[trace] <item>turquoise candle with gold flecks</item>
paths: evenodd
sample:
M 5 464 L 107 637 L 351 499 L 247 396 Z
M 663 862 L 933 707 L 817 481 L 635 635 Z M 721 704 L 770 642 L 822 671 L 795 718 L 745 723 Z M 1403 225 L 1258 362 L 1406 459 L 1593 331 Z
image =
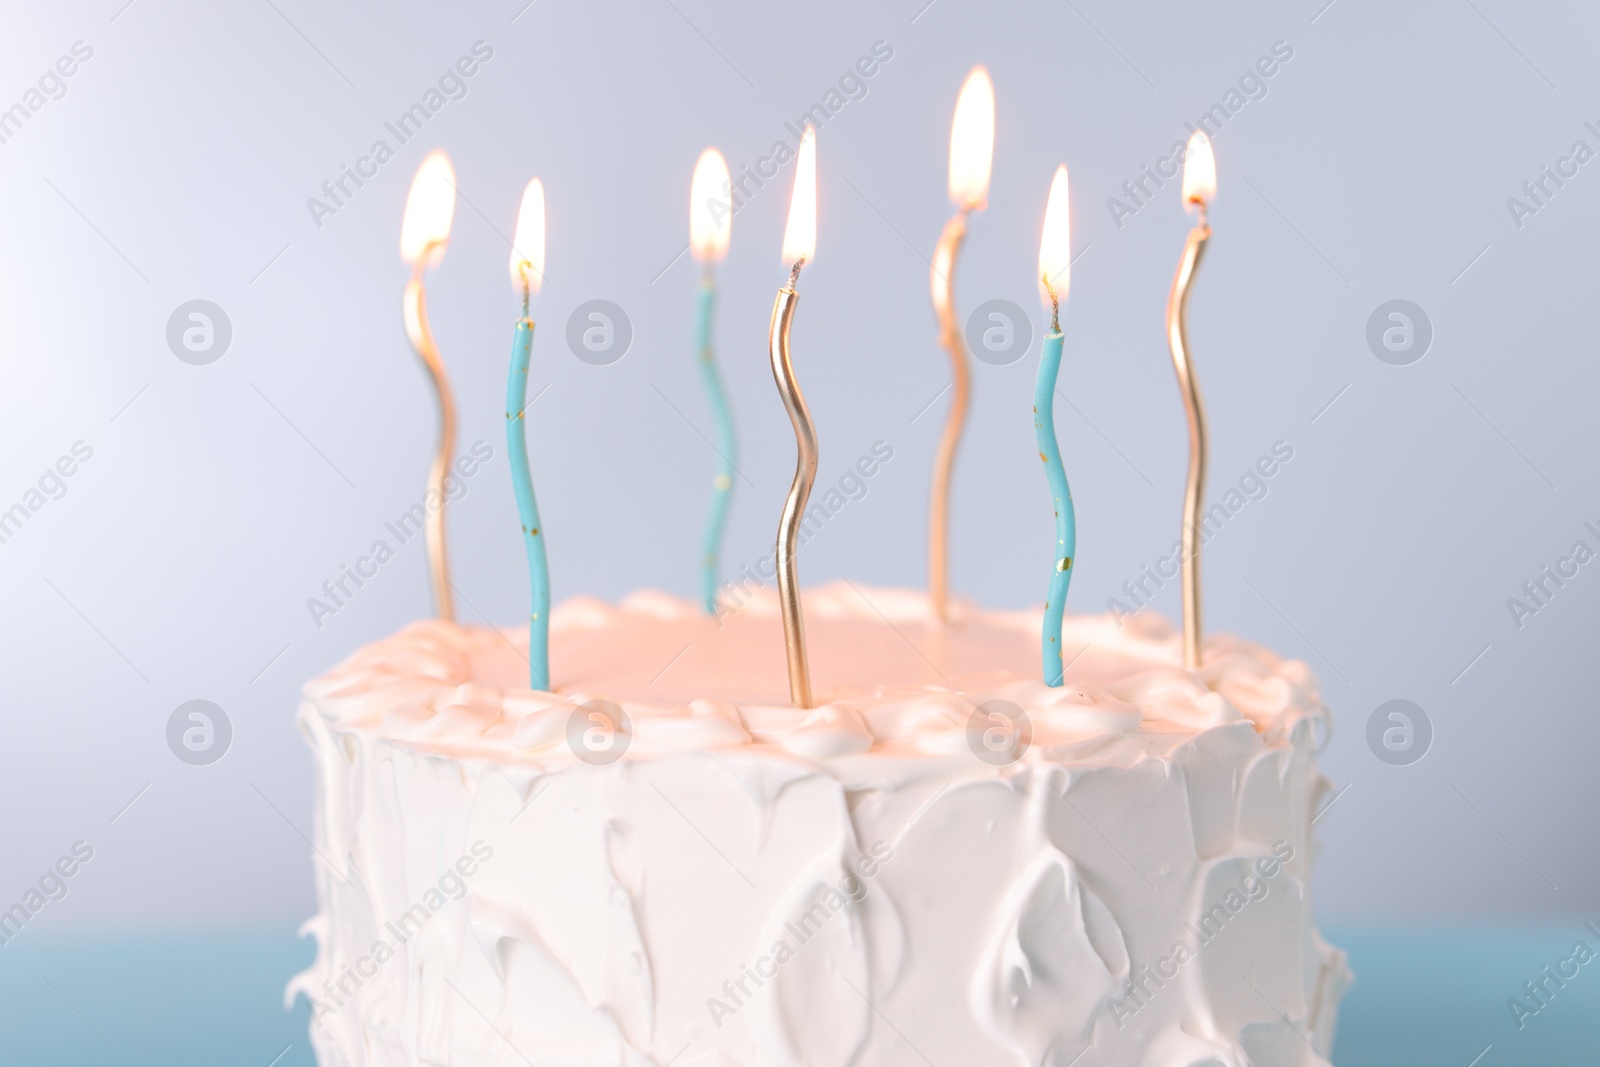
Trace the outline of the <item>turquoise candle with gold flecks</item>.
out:
M 1039 455 L 1042 460 L 1055 514 L 1056 550 L 1045 606 L 1042 631 L 1043 675 L 1047 685 L 1060 686 L 1064 678 L 1061 639 L 1062 622 L 1075 553 L 1076 528 L 1074 507 L 1057 440 L 1053 415 L 1055 392 L 1063 350 L 1064 335 L 1057 329 L 1044 337 L 1034 394 L 1034 428 Z
M 506 401 L 507 447 L 513 484 L 529 568 L 531 597 L 529 643 L 530 688 L 550 691 L 549 644 L 550 587 L 544 538 L 528 460 L 525 426 L 527 383 L 534 326 L 531 320 L 525 317 L 518 321 L 515 331 Z
M 720 554 L 728 517 L 735 470 L 736 442 L 731 410 L 724 385 L 715 360 L 711 337 L 716 290 L 714 280 L 708 275 L 700 287 L 695 322 L 695 342 L 702 373 L 713 411 L 719 462 L 714 476 L 709 514 L 704 535 L 702 561 L 702 593 L 705 609 L 710 614 L 716 614 Z
M 707 148 L 699 156 L 692 176 L 690 194 L 690 246 L 694 259 L 702 265 L 703 275 L 696 306 L 694 344 L 713 415 L 718 456 L 701 555 L 701 591 L 705 612 L 716 617 L 720 559 L 728 518 L 736 464 L 736 444 L 732 414 L 724 385 L 713 355 L 712 329 L 716 292 L 714 265 L 728 253 L 733 208 L 731 179 L 726 161 L 716 148 Z
M 1060 306 L 1066 300 L 1071 268 L 1068 172 L 1064 165 L 1058 167 L 1052 180 L 1041 238 L 1038 281 L 1041 299 L 1050 316 L 1049 330 L 1044 335 L 1033 400 L 1035 438 L 1039 457 L 1043 463 L 1054 510 L 1056 545 L 1042 624 L 1043 678 L 1049 686 L 1061 686 L 1064 673 L 1061 634 L 1065 603 L 1075 561 L 1076 524 L 1072 499 L 1058 444 L 1054 421 L 1054 402 L 1064 340 L 1060 324 Z
M 515 328 L 506 395 L 506 435 L 509 463 L 530 577 L 529 649 L 530 687 L 535 690 L 552 691 L 549 655 L 550 582 L 545 547 L 545 538 L 532 481 L 526 441 L 526 420 L 528 376 L 534 328 L 529 312 L 531 296 L 543 283 L 545 255 L 545 201 L 542 183 L 535 177 L 526 186 L 520 207 L 509 264 L 512 283 L 522 294 L 522 313 Z

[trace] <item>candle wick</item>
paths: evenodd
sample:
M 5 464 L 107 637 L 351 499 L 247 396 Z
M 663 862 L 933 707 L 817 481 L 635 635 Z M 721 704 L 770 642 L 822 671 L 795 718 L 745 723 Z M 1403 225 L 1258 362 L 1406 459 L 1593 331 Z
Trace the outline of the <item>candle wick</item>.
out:
M 531 288 L 528 273 L 530 265 L 526 259 L 519 262 L 519 272 L 522 284 L 522 316 L 525 320 L 529 317 Z
M 429 268 L 436 249 L 442 248 L 447 242 L 440 240 L 434 240 L 426 243 L 413 266 L 413 279 L 420 282 Z
M 1059 316 L 1059 298 L 1047 272 L 1041 274 L 1042 282 L 1051 300 L 1051 325 L 1052 333 L 1060 333 Z
M 789 283 L 789 288 L 793 289 L 797 283 L 798 278 L 806 261 L 806 257 L 802 256 L 795 263 L 792 268 Z

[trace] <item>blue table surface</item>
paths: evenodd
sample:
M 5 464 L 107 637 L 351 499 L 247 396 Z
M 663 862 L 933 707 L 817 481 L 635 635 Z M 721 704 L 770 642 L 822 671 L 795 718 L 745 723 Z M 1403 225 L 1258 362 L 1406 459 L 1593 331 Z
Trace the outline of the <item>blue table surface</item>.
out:
M 149 933 L 81 938 L 45 937 L 28 931 L 0 949 L 0 1064 L 34 1067 L 155 1067 L 311 1067 L 314 1063 L 307 1037 L 309 1013 L 303 1001 L 287 1013 L 280 1005 L 286 978 L 310 962 L 312 946 L 280 931 Z M 1348 950 L 1358 980 L 1344 1003 L 1332 1060 L 1341 1067 L 1470 1067 L 1506 1067 L 1593 1067 L 1600 1062 L 1600 958 L 1584 967 L 1536 1014 L 1517 1027 L 1506 1003 L 1547 964 L 1554 967 L 1581 938 L 1600 951 L 1600 941 L 1577 921 L 1534 928 L 1330 928 L 1325 936 Z

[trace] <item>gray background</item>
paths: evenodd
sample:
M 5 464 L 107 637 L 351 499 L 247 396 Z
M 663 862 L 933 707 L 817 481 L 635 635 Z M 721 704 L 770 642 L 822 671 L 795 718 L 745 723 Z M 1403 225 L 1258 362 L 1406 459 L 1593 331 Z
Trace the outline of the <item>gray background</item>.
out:
M 1505 202 L 1600 119 L 1595 11 L 1492 1 L 1187 4 L 816 3 L 790 11 L 705 0 L 323 5 L 297 0 L 108 0 L 10 8 L 0 43 L 0 106 L 10 106 L 78 39 L 94 58 L 0 150 L 1 509 L 81 438 L 95 455 L 0 551 L 5 746 L 0 901 L 11 902 L 78 838 L 97 855 L 34 924 L 58 928 L 297 921 L 311 912 L 310 763 L 291 721 L 300 682 L 429 609 L 422 548 L 415 541 L 319 630 L 304 602 L 417 499 L 434 432 L 430 393 L 400 330 L 398 228 L 411 172 L 433 145 L 452 152 L 462 193 L 450 252 L 432 278 L 432 317 L 462 403 L 462 447 L 483 438 L 497 454 L 450 516 L 463 618 L 510 624 L 523 614 L 526 584 L 502 443 L 502 391 L 515 304 L 506 278 L 507 236 L 526 179 L 544 178 L 551 236 L 532 383 L 551 386 L 530 426 L 558 598 L 655 586 L 690 594 L 710 472 L 710 417 L 689 346 L 696 267 L 682 250 L 690 169 L 704 145 L 752 163 L 878 39 L 895 55 L 820 134 L 820 240 L 795 331 L 796 356 L 820 429 L 824 483 L 882 438 L 896 457 L 804 553 L 805 579 L 920 585 L 928 472 L 948 375 L 929 307 L 926 260 L 946 216 L 948 121 L 967 68 L 987 63 L 999 98 L 992 203 L 973 223 L 957 289 L 964 310 L 998 297 L 1037 309 L 1032 278 L 1048 180 L 1059 160 L 1072 168 L 1076 249 L 1059 420 L 1082 529 L 1072 609 L 1096 611 L 1175 538 L 1185 452 L 1183 418 L 1161 327 L 1166 290 L 1187 228 L 1174 184 L 1118 229 L 1105 203 L 1281 39 L 1295 54 L 1217 136 L 1216 238 L 1194 295 L 1191 334 L 1212 420 L 1217 493 L 1281 439 L 1295 456 L 1213 542 L 1205 561 L 1210 622 L 1309 661 L 1337 715 L 1326 769 L 1347 791 L 1321 821 L 1320 910 L 1331 919 L 1501 919 L 1591 912 L 1599 897 L 1594 640 L 1600 563 L 1591 563 L 1519 630 L 1505 602 L 1599 520 L 1593 302 L 1600 162 L 1590 163 L 1519 230 Z M 976 398 L 954 497 L 954 588 L 989 605 L 1021 607 L 1043 598 L 1053 533 L 1028 421 L 1034 356 L 1004 368 L 975 364 Z M 752 561 L 769 547 L 794 453 L 763 349 L 790 181 L 788 170 L 735 219 L 717 335 L 739 418 L 744 456 L 727 556 Z M 495 57 L 339 214 L 314 226 L 305 203 L 480 38 Z M 637 336 L 619 364 L 589 367 L 560 342 L 570 310 L 597 297 L 626 307 Z M 1421 763 L 1390 767 L 1366 747 L 1367 715 L 1393 697 L 1427 709 L 1436 737 Z M 1365 344 L 1368 315 L 1396 297 L 1425 308 L 1436 336 L 1420 363 L 1387 366 Z M 172 709 L 200 697 L 231 715 L 232 750 L 209 767 L 180 763 L 164 740 Z M 231 316 L 232 348 L 209 367 L 180 363 L 164 342 L 170 312 L 201 297 Z

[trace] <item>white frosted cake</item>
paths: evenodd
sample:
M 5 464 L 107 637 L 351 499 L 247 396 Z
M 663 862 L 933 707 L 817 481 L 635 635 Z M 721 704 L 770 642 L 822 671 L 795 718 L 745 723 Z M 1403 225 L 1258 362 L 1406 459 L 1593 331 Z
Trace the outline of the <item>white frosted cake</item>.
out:
M 922 595 L 839 584 L 806 594 L 806 625 L 819 708 L 790 708 L 776 598 L 762 594 L 716 622 L 687 601 L 641 593 L 614 607 L 588 600 L 565 603 L 551 617 L 557 695 L 527 690 L 526 634 L 425 621 L 364 649 L 307 688 L 299 720 L 318 763 L 316 963 L 289 986 L 313 1002 L 312 1039 L 323 1067 L 528 1064 L 537 1067 L 893 1067 L 1310 1067 L 1327 1064 L 1339 998 L 1350 981 L 1343 954 L 1320 939 L 1311 913 L 1312 815 L 1330 794 L 1315 761 L 1328 718 L 1307 665 L 1226 636 L 1208 639 L 1202 671 L 1182 670 L 1180 638 L 1156 618 L 1068 617 L 1063 634 L 1067 684 L 1053 690 L 1038 680 L 1039 614 L 965 611 L 938 628 Z

